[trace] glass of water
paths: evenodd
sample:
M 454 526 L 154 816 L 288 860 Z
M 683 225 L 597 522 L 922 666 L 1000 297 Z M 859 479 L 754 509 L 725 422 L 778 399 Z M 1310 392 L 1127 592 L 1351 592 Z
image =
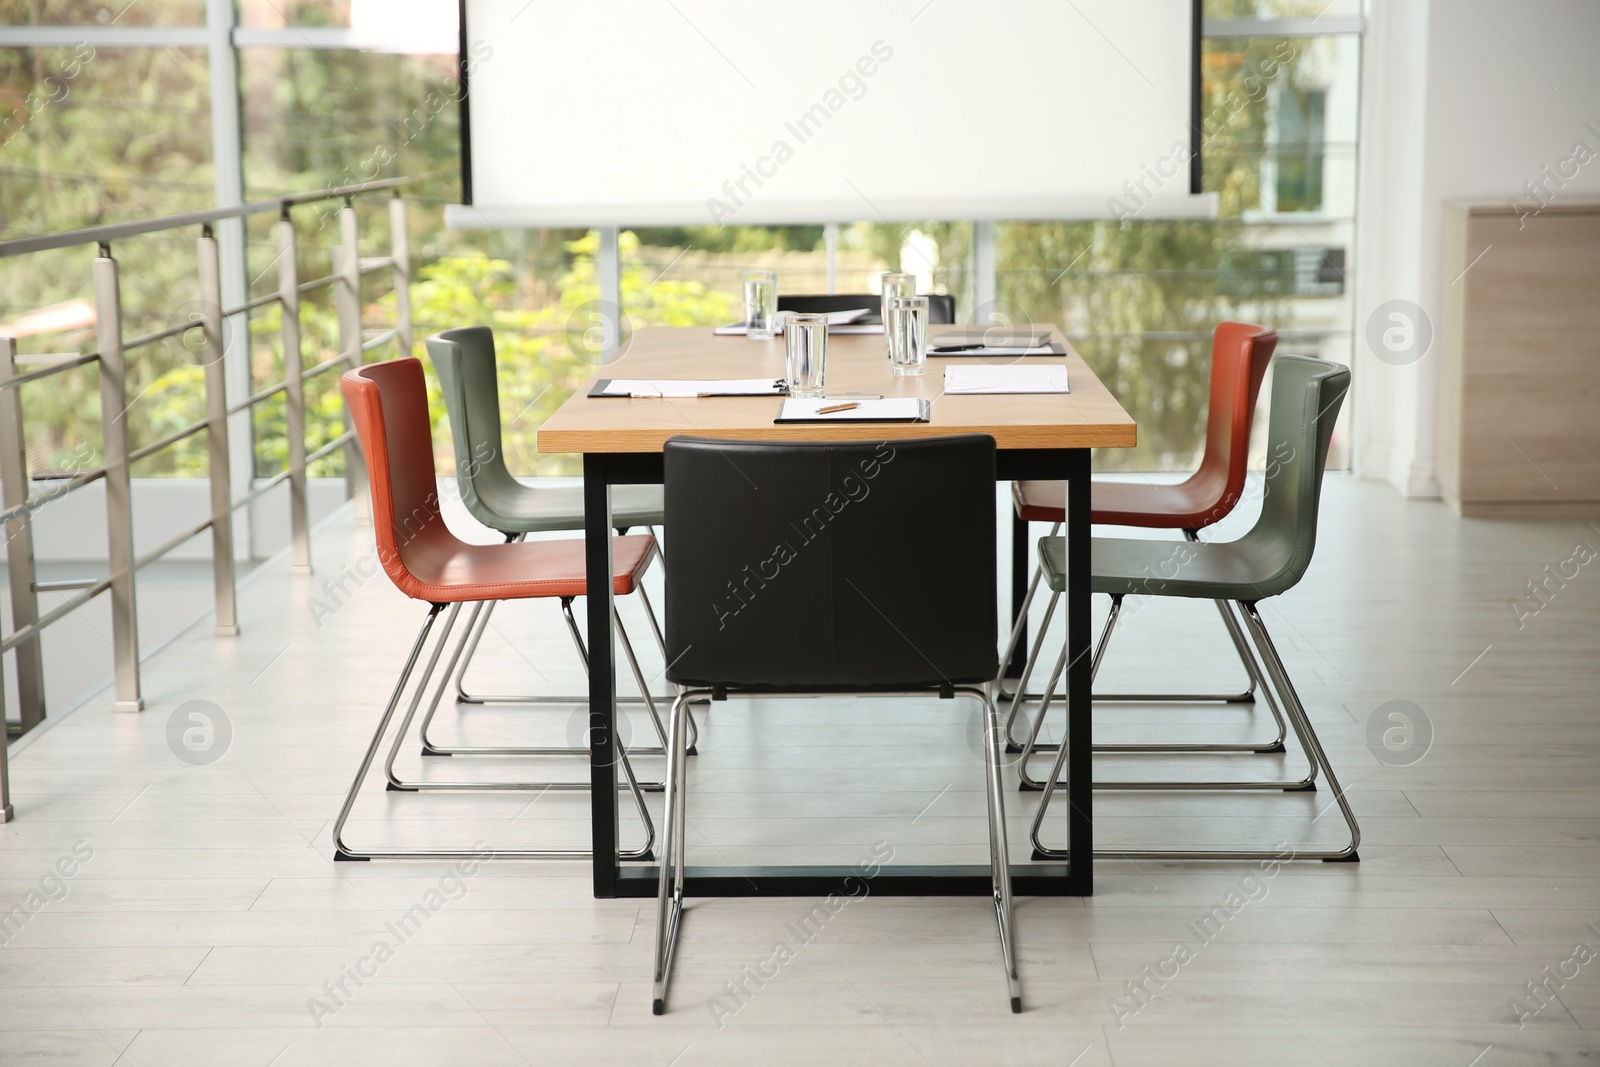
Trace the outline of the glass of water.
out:
M 787 383 L 791 397 L 818 398 L 823 395 L 827 354 L 827 316 L 823 314 L 793 314 L 788 317 L 785 329 L 787 348 Z
M 891 299 L 886 327 L 892 371 L 895 376 L 920 376 L 924 374 L 927 352 L 928 298 L 924 296 L 898 296 Z
M 777 272 L 769 270 L 744 271 L 743 280 L 744 304 L 748 338 L 752 340 L 770 340 L 775 333 L 777 310 Z
M 916 278 L 914 274 L 898 272 L 886 272 L 881 275 L 881 322 L 885 325 L 886 333 L 889 319 L 890 301 L 895 297 L 916 295 Z

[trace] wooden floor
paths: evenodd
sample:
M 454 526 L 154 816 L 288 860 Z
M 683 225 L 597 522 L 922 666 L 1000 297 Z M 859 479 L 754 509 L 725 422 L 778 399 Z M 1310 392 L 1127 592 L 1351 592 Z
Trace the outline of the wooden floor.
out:
M 331 863 L 330 823 L 422 613 L 371 570 L 371 532 L 341 515 L 317 534 L 316 575 L 295 578 L 277 564 L 241 589 L 242 637 L 219 640 L 202 624 L 146 664 L 144 714 L 114 716 L 104 695 L 30 738 L 13 757 L 16 820 L 0 833 L 0 1064 L 255 1065 L 865 1064 L 956 1065 L 1383 1064 L 1476 1067 L 1600 1062 L 1600 563 L 1566 564 L 1580 543 L 1600 550 L 1600 530 L 1579 521 L 1459 521 L 1437 503 L 1403 502 L 1385 487 L 1334 477 L 1328 482 L 1318 556 L 1303 586 L 1267 606 L 1266 617 L 1362 822 L 1361 864 L 1100 862 L 1093 899 L 1022 899 L 1017 909 L 1025 1014 L 1008 1013 L 992 914 L 984 899 L 863 898 L 829 912 L 812 899 L 691 901 L 666 1017 L 649 1015 L 653 902 L 592 900 L 585 864 Z M 703 716 L 690 806 L 690 863 L 986 861 L 978 718 L 963 704 L 881 700 L 730 702 Z M 1338 844 L 1343 830 L 1326 789 L 1315 794 L 1098 793 L 1097 830 L 1102 846 L 1240 844 L 1289 849 Z M 367 789 L 348 834 L 356 844 L 580 845 L 586 841 L 583 793 L 400 794 Z M 1100 688 L 1238 688 L 1243 676 L 1210 607 L 1150 602 L 1133 611 L 1111 647 Z M 479 686 L 578 692 L 583 679 L 553 607 L 506 609 L 480 653 Z M 1097 740 L 1244 740 L 1271 734 L 1261 706 L 1103 707 L 1097 711 Z M 464 710 L 443 711 L 436 740 L 581 742 L 583 715 L 571 708 Z M 1098 778 L 1301 774 L 1304 758 L 1294 743 L 1284 756 L 1096 760 Z M 583 777 L 577 760 L 422 760 L 413 737 L 402 750 L 403 776 Z M 1008 791 L 1015 861 L 1038 795 Z M 661 665 L 636 604 L 623 607 L 659 690 Z M 183 742 L 194 700 L 219 728 Z M 647 720 L 632 718 L 635 747 L 649 744 Z M 1525 599 L 1529 580 L 1546 581 L 1544 603 Z M 638 758 L 642 775 L 659 776 L 659 758 Z M 624 841 L 639 840 L 638 821 L 624 815 Z

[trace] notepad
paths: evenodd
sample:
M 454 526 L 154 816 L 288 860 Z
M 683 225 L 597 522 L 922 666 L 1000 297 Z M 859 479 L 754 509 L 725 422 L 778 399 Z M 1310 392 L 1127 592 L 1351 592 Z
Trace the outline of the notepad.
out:
M 897 397 L 851 401 L 837 396 L 825 398 L 787 398 L 781 405 L 774 423 L 811 422 L 926 422 L 929 418 L 929 401 L 914 397 Z M 848 410 L 822 413 L 818 409 L 838 405 L 844 403 L 854 403 L 858 405 Z
M 945 394 L 992 394 L 1067 393 L 1069 389 L 1066 367 L 1060 364 L 1023 366 L 1013 365 L 997 366 L 964 364 L 945 368 Z
M 933 357 L 948 356 L 1019 356 L 1042 355 L 1065 355 L 1065 348 L 1057 344 L 1045 344 L 1029 347 L 1011 346 L 940 344 L 929 348 L 928 355 Z
M 742 379 L 599 379 L 586 395 L 597 398 L 683 398 L 749 396 L 782 396 L 788 392 L 784 380 L 767 377 Z
M 989 326 L 968 325 L 941 329 L 929 342 L 933 348 L 963 345 L 981 345 L 987 348 L 1039 348 L 1049 344 L 1052 332 L 1050 328 L 1027 325 L 1014 326 L 994 325 Z

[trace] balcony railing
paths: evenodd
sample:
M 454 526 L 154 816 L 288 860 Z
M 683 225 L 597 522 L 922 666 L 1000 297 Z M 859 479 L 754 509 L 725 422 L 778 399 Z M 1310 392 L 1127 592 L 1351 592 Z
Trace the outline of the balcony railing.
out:
M 403 354 L 412 351 L 406 205 L 399 191 L 410 179 L 392 179 L 220 208 L 0 242 L 0 258 L 91 245 L 97 250 L 91 266 L 96 327 L 96 351 L 80 355 L 18 356 L 15 338 L 0 336 L 0 519 L 5 528 L 13 628 L 0 639 L 0 655 L 14 650 L 20 727 L 26 733 L 45 718 L 41 636 L 44 630 L 109 591 L 112 624 L 114 707 L 121 712 L 143 709 L 134 574 L 195 536 L 211 531 L 215 627 L 221 637 L 238 634 L 232 513 L 287 482 L 292 565 L 303 574 L 311 566 L 307 466 L 341 448 L 345 451 L 346 493 L 359 501 L 365 497 L 365 467 L 347 412 L 342 433 L 315 450 L 307 452 L 305 383 L 327 372 L 361 366 L 365 352 L 394 340 Z M 98 368 L 104 464 L 32 494 L 20 386 L 91 364 Z M 140 337 L 125 339 L 115 243 L 129 237 L 199 227 L 197 256 L 200 297 L 198 317 Z M 137 350 L 196 329 L 202 330 L 204 418 L 137 449 L 130 449 L 127 430 L 127 369 Z M 209 515 L 142 555 L 134 556 L 131 466 L 203 431 L 208 455 Z M 44 504 L 96 482 L 105 484 L 108 566 L 105 578 L 41 584 L 37 579 L 32 516 Z M 223 321 L 276 303 L 281 308 L 284 380 L 229 405 L 225 384 Z M 216 222 L 276 213 L 277 290 L 224 308 Z M 231 479 L 228 419 L 282 395 L 287 425 L 288 459 L 285 469 L 236 497 Z M 333 274 L 305 281 L 299 279 L 295 207 L 342 199 Z M 301 338 L 301 296 L 331 286 L 338 321 L 338 355 L 305 369 Z M 389 255 L 362 258 L 354 198 L 389 191 Z M 363 337 L 361 276 L 392 269 L 396 315 L 393 327 Z M 12 817 L 4 744 L 0 743 L 0 823 Z M 71 589 L 77 593 L 41 616 L 37 594 Z

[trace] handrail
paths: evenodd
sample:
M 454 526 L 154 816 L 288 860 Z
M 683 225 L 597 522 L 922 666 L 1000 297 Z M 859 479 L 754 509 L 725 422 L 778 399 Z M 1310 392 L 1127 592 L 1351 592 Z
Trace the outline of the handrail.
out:
M 0 382 L 0 388 L 13 388 L 29 382 L 40 380 L 58 373 L 94 362 L 100 358 L 96 351 L 56 363 L 40 370 L 8 378 Z
M 0 335 L 0 525 L 6 538 L 12 633 L 0 629 L 0 652 L 15 652 L 17 702 L 24 732 L 40 724 L 45 708 L 41 638 L 47 627 L 109 592 L 115 711 L 141 710 L 135 573 L 209 530 L 216 633 L 238 634 L 232 515 L 287 482 L 293 566 L 302 574 L 311 569 L 307 466 L 343 448 L 347 495 L 362 501 L 367 487 L 364 461 L 347 411 L 342 432 L 313 452 L 307 447 L 305 381 L 328 370 L 359 367 L 365 352 L 394 341 L 404 354 L 412 350 L 407 205 L 397 191 L 416 178 L 384 180 L 271 198 L 242 205 L 0 242 L 0 257 L 89 245 L 93 254 L 94 352 L 18 354 L 15 338 Z M 196 246 L 200 313 L 138 338 L 125 338 L 120 273 L 111 245 L 122 238 L 199 225 Z M 30 472 L 27 465 L 21 385 L 94 363 L 98 369 L 103 466 L 89 470 Z M 136 557 L 133 546 L 131 465 L 193 437 L 205 441 L 210 501 L 206 518 Z M 138 448 L 129 447 L 127 421 L 129 352 L 176 336 L 195 337 L 203 381 L 193 388 L 206 402 L 203 417 Z M 39 582 L 34 559 L 34 511 L 97 480 L 106 485 L 107 574 L 100 578 Z M 276 210 L 277 289 L 228 309 L 223 303 L 221 259 L 213 222 Z M 230 405 L 224 331 L 228 318 L 275 304 L 282 308 L 283 380 Z M 229 435 L 235 417 L 282 396 L 288 427 L 288 466 L 271 478 L 251 480 L 251 492 L 233 497 Z M 302 283 L 298 275 L 296 222 L 289 210 L 293 205 L 338 199 L 339 239 L 330 276 Z M 301 293 L 330 286 L 338 316 L 337 356 L 307 370 L 300 338 Z M 395 191 L 387 203 L 389 254 L 363 257 L 354 196 L 381 190 Z M 361 323 L 362 276 L 381 271 L 394 272 L 395 323 L 366 337 Z M 0 746 L 0 823 L 12 817 L 4 753 Z M 41 613 L 38 597 L 70 591 L 76 593 Z M 47 479 L 53 484 L 30 494 L 31 482 Z
M 95 243 L 106 243 L 124 238 L 194 225 L 203 225 L 227 219 L 245 217 L 271 211 L 281 213 L 293 206 L 330 199 L 341 199 L 379 190 L 400 188 L 413 182 L 414 178 L 392 178 L 314 192 L 289 194 L 230 207 L 206 209 L 163 216 L 155 219 L 82 228 L 45 235 L 0 241 L 0 258 L 23 254 Z

